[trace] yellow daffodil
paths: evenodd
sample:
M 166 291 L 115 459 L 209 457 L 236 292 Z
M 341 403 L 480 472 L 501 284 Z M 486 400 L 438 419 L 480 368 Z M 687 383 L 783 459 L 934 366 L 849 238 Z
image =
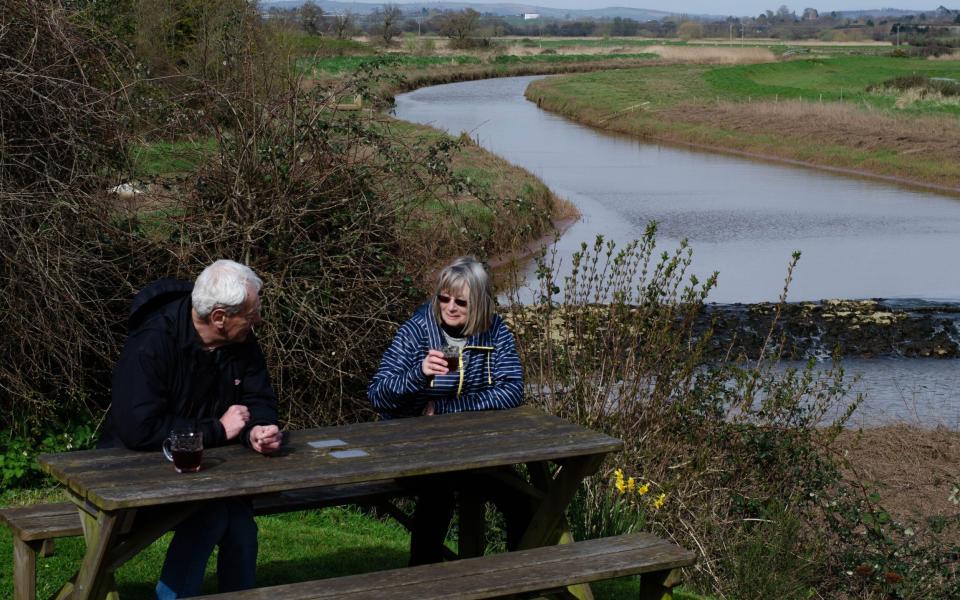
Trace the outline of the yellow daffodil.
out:
M 658 510 L 663 507 L 666 499 L 666 493 L 662 493 L 653 501 L 653 507 Z
M 648 493 L 650 489 L 649 484 L 645 483 L 644 484 L 638 487 L 637 488 L 637 493 L 640 497 Z
M 620 493 L 624 492 L 626 488 L 624 480 L 624 475 L 622 469 L 616 469 L 614 472 L 615 480 L 614 484 L 616 488 Z
M 632 476 L 627 479 L 626 486 L 626 490 L 629 492 L 633 492 L 635 488 L 635 480 Z

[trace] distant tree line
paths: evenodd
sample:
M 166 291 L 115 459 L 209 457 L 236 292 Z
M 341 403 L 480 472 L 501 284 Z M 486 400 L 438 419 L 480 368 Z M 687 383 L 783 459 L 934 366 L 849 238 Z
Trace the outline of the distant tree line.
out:
M 900 42 L 923 45 L 933 39 L 959 36 L 955 27 L 960 27 L 960 11 L 945 8 L 898 17 L 845 16 L 837 12 L 821 13 L 815 8 L 804 8 L 799 14 L 783 4 L 777 10 L 767 10 L 754 17 L 730 17 L 718 20 L 695 19 L 682 15 L 671 16 L 660 20 L 639 21 L 630 18 L 574 19 L 541 18 L 525 20 L 521 15 L 506 17 L 482 13 L 470 8 L 460 11 L 445 11 L 424 8 L 410 12 L 395 4 L 385 4 L 366 15 L 346 13 L 327 14 L 313 2 L 308 1 L 298 8 L 282 9 L 274 7 L 269 10 L 268 17 L 287 21 L 310 34 L 343 38 L 361 34 L 387 45 L 403 34 L 438 35 L 462 42 L 469 39 L 505 36 L 602 37 L 652 37 L 694 39 L 702 37 L 737 39 L 745 38 L 802 39 L 821 39 L 825 41 L 896 41 L 899 32 Z

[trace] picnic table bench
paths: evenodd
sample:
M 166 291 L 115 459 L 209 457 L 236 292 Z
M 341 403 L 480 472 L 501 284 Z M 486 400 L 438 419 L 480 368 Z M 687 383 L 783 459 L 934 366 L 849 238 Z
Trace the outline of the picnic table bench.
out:
M 392 600 L 469 600 L 506 597 L 529 593 L 566 595 L 569 586 L 629 575 L 642 575 L 640 600 L 668 600 L 671 596 L 671 589 L 677 582 L 676 569 L 694 564 L 696 557 L 694 553 L 648 533 L 637 533 L 434 564 L 268 587 L 202 597 L 211 600 L 330 600 L 334 599 L 377 600 L 388 597 Z

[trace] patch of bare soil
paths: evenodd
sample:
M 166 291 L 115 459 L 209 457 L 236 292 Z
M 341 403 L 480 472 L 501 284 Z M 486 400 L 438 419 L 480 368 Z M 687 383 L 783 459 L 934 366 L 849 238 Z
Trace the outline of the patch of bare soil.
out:
M 896 520 L 956 515 L 960 508 L 948 500 L 953 483 L 960 481 L 960 432 L 943 429 L 930 430 L 899 424 L 857 431 L 845 431 L 838 440 L 839 447 L 849 462 L 848 477 L 876 490 L 880 495 L 880 503 Z

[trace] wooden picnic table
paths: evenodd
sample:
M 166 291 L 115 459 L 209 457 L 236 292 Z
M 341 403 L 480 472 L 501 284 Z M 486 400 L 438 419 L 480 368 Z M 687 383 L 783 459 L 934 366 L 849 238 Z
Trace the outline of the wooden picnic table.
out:
M 525 406 L 516 409 L 391 420 L 288 432 L 281 453 L 265 457 L 237 444 L 204 450 L 202 471 L 192 474 L 178 474 L 160 452 L 137 452 L 119 449 L 84 451 L 41 455 L 38 460 L 43 469 L 67 487 L 80 512 L 87 549 L 79 572 L 57 597 L 78 599 L 116 597 L 114 571 L 196 510 L 203 501 L 233 497 L 256 497 L 300 489 L 482 470 L 494 473 L 511 465 L 527 465 L 530 483 L 504 476 L 504 485 L 523 488 L 534 502 L 535 512 L 520 542 L 520 550 L 558 543 L 564 526 L 564 512 L 583 478 L 597 470 L 606 454 L 620 450 L 623 442 Z M 482 554 L 482 504 L 466 514 L 461 512 L 461 556 Z M 149 511 L 150 518 L 134 519 L 139 511 Z

